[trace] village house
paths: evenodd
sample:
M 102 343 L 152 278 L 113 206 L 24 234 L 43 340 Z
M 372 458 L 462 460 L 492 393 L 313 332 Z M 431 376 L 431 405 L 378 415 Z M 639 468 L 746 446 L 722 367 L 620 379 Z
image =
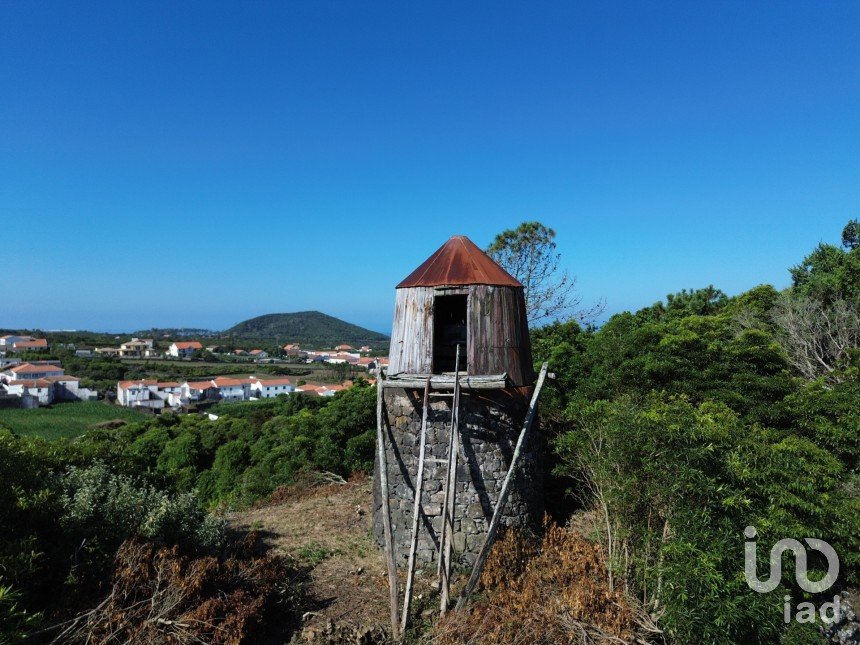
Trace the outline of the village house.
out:
M 9 358 L 4 356 L 0 356 L 0 371 L 4 370 L 11 366 L 20 365 L 22 361 L 18 358 Z
M 175 358 L 189 358 L 202 349 L 202 345 L 197 341 L 177 341 L 170 345 L 167 351 L 168 355 Z
M 255 359 L 265 359 L 269 358 L 269 354 L 265 351 L 260 349 L 254 349 L 247 353 Z
M 146 379 L 135 381 L 125 381 L 117 383 L 117 403 L 126 407 L 144 407 L 154 409 L 162 409 L 166 407 L 178 407 L 181 403 L 181 385 L 177 382 L 160 382 Z
M 205 381 L 186 382 L 182 384 L 182 395 L 185 400 L 190 401 L 199 401 L 209 399 L 216 399 L 218 395 L 218 390 L 211 380 Z
M 47 363 L 40 363 L 36 364 L 28 363 L 24 363 L 18 365 L 12 366 L 2 374 L 6 380 L 35 379 L 42 379 L 46 377 L 60 376 L 64 375 L 64 369 L 58 365 Z
M 50 405 L 54 401 L 53 392 L 53 384 L 45 379 L 23 379 L 19 380 L 13 380 L 6 382 L 4 387 L 6 394 L 24 399 L 29 398 L 35 402 L 35 405 Z M 36 407 L 32 404 L 25 404 L 24 407 Z
M 47 351 L 48 347 L 47 339 L 36 339 L 34 338 L 29 340 L 21 341 L 13 343 L 12 348 L 12 352 L 27 351 Z
M 29 336 L 11 335 L 5 335 L 0 337 L 0 350 L 4 350 L 9 349 L 17 342 L 21 342 L 33 339 Z
M 57 401 L 94 400 L 97 396 L 97 391 L 86 388 L 81 388 L 77 377 L 66 375 L 61 367 L 50 363 L 38 364 L 26 363 L 12 366 L 0 375 L 0 382 L 6 394 L 21 398 L 23 407 L 33 407 L 32 403 L 39 405 L 49 405 Z
M 340 364 L 347 363 L 355 365 L 358 365 L 361 357 L 358 353 L 339 352 L 331 354 L 325 356 L 324 361 L 331 364 Z
M 141 358 L 148 356 L 148 352 L 152 353 L 153 347 L 153 339 L 144 339 L 132 338 L 132 340 L 121 344 L 119 348 L 119 356 L 129 358 Z
M 289 378 L 283 378 L 257 379 L 252 376 L 251 389 L 251 395 L 257 398 L 273 398 L 283 394 L 289 394 L 295 390 Z
M 250 380 L 227 377 L 217 377 L 211 381 L 217 389 L 220 400 L 227 402 L 244 401 L 249 399 L 251 386 Z
M 119 356 L 119 349 L 112 347 L 102 347 L 100 348 L 96 348 L 95 351 L 96 354 L 101 357 L 115 357 Z
M 48 349 L 48 344 L 46 339 L 42 338 L 36 338 L 31 336 L 17 335 L 5 335 L 0 338 L 0 352 L 40 351 L 44 351 Z
M 347 344 L 342 344 L 335 347 L 335 350 L 339 352 L 343 352 L 350 351 L 354 349 L 353 347 Z

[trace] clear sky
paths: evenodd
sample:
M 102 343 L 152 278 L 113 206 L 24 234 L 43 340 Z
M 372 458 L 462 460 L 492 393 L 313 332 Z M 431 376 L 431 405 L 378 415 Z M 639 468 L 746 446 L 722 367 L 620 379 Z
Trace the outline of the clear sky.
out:
M 559 249 L 586 302 L 605 298 L 608 313 L 647 306 L 672 291 L 712 284 L 733 295 L 765 281 L 787 287 L 788 270 L 821 240 L 836 242 L 847 219 L 860 216 L 860 2 L 689 2 L 433 3 L 319 2 L 3 2 L 0 16 L 0 327 L 84 328 L 116 331 L 158 326 L 224 328 L 256 314 L 316 309 L 389 333 L 395 284 L 453 234 L 466 234 L 483 247 L 500 231 L 532 218 L 556 228 Z

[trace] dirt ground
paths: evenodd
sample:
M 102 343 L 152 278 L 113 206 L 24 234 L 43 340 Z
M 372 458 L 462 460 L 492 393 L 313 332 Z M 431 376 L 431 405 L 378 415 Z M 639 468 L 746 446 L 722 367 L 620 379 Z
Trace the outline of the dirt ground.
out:
M 318 630 L 331 629 L 331 624 L 354 633 L 368 633 L 389 627 L 389 598 L 386 569 L 383 555 L 373 542 L 371 535 L 372 498 L 370 479 L 365 478 L 345 484 L 333 484 L 313 489 L 294 499 L 287 499 L 281 503 L 237 513 L 231 519 L 231 527 L 240 530 L 256 530 L 271 547 L 294 558 L 309 569 L 309 588 L 312 604 L 304 619 L 305 637 Z

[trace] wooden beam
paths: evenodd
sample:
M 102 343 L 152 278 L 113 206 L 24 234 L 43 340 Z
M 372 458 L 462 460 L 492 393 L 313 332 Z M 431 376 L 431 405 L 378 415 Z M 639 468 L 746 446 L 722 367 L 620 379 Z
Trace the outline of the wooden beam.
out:
M 415 487 L 412 529 L 410 549 L 408 558 L 407 577 L 401 623 L 401 632 L 405 632 L 408 620 L 408 614 L 410 606 L 414 579 L 414 569 L 417 546 L 421 505 L 421 498 L 423 486 L 423 478 L 428 412 L 429 406 L 430 376 L 428 375 L 426 380 L 423 407 L 418 464 Z
M 529 407 L 524 424 L 519 437 L 491 520 L 488 531 L 470 577 L 457 602 L 457 610 L 461 609 L 479 581 L 491 547 L 493 543 L 509 493 L 525 440 L 533 422 L 536 414 L 538 398 L 547 375 L 548 364 L 544 362 L 541 369 Z
M 386 452 L 384 436 L 383 405 L 383 374 L 380 368 L 377 379 L 377 450 L 380 472 L 380 484 L 385 544 L 385 552 L 390 590 L 390 614 L 392 629 L 392 636 L 394 640 L 399 640 L 400 636 L 398 617 L 398 581 L 394 556 L 389 499 L 389 489 Z
M 459 376 L 459 385 L 461 389 L 470 390 L 484 390 L 503 389 L 509 386 L 507 374 L 500 374 L 496 375 L 487 375 L 471 376 L 463 375 Z M 387 378 L 383 387 L 390 388 L 399 388 L 416 389 L 423 388 L 428 375 L 424 374 L 401 374 Z M 431 374 L 431 387 L 435 390 L 454 390 L 454 376 L 443 374 Z
M 448 458 L 443 507 L 443 518 L 442 535 L 440 540 L 439 567 L 438 575 L 441 595 L 440 600 L 440 613 L 443 617 L 448 609 L 450 590 L 451 558 L 451 551 L 456 493 L 456 473 L 459 449 L 459 402 L 460 397 L 459 378 L 459 345 L 458 343 L 455 364 L 455 384 L 451 423 L 449 437 Z

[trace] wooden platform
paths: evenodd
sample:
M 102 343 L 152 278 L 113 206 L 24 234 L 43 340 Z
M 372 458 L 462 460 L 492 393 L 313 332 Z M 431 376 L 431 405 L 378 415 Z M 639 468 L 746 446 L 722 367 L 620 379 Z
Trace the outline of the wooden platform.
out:
M 460 388 L 464 390 L 484 390 L 503 389 L 510 386 L 507 373 L 493 375 L 477 375 L 473 376 L 461 375 L 459 379 Z M 384 388 L 405 388 L 424 389 L 427 381 L 428 374 L 399 374 L 395 375 L 388 375 L 382 382 Z M 430 375 L 431 389 L 436 390 L 454 390 L 455 378 L 454 373 L 444 373 Z

